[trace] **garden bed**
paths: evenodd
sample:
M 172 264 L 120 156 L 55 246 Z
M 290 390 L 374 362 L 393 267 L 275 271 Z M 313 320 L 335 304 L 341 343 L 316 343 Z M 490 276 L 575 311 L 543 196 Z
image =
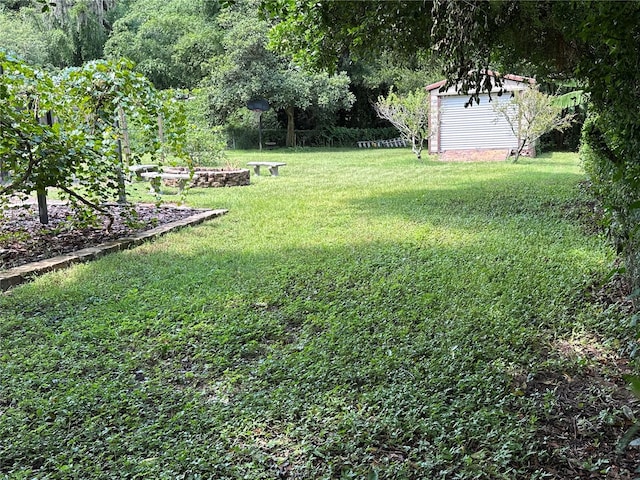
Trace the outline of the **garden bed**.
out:
M 99 218 L 97 225 L 78 228 L 72 222 L 73 213 L 68 205 L 49 205 L 49 222 L 46 226 L 39 222 L 37 205 L 27 205 L 9 208 L 4 214 L 0 227 L 0 271 L 63 254 L 94 246 L 191 216 L 199 211 L 189 208 L 166 206 L 159 207 L 145 204 L 134 205 L 135 215 L 128 221 L 122 206 L 110 206 L 110 211 L 113 216 L 113 221 L 109 228 L 107 217 Z

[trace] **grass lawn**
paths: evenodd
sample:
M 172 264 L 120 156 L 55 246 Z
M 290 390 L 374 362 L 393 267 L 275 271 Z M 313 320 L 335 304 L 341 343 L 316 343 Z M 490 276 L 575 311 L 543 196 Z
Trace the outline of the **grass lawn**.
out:
M 97 478 L 334 479 L 544 478 L 549 466 L 569 452 L 569 443 L 558 445 L 553 457 L 541 433 L 556 411 L 558 381 L 605 369 L 598 361 L 625 349 L 632 332 L 618 311 L 589 302 L 588 290 L 607 278 L 616 257 L 601 235 L 588 232 L 586 197 L 577 186 L 584 178 L 575 154 L 553 154 L 515 164 L 417 162 L 408 150 L 312 151 L 230 152 L 230 159 L 240 165 L 256 159 L 286 162 L 278 177 L 252 177 L 252 186 L 221 189 L 193 189 L 187 197 L 190 206 L 230 209 L 226 216 L 164 237 L 151 244 L 45 276 L 0 297 L 0 478 Z M 603 442 L 600 426 L 607 420 L 599 413 L 589 420 L 594 427 L 588 441 Z M 580 468 L 590 468 L 600 460 L 597 447 Z M 609 414 L 619 417 L 623 414 L 611 406 Z M 593 388 L 594 398 L 606 390 Z

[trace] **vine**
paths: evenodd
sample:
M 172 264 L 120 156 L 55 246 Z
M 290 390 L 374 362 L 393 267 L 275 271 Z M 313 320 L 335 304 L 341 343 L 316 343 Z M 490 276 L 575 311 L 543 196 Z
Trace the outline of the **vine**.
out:
M 43 71 L 33 69 L 19 60 L 11 58 L 0 51 L 0 158 L 2 162 L 3 182 L 0 188 L 0 204 L 6 203 L 12 195 L 28 195 L 34 191 L 38 193 L 41 223 L 46 223 L 46 188 L 57 187 L 62 197 L 68 199 L 77 213 L 86 212 L 78 217 L 89 218 L 86 209 L 107 213 L 103 205 L 117 198 L 121 203 L 126 201 L 126 187 L 123 174 L 131 163 L 146 155 L 159 164 L 168 150 L 176 157 L 185 159 L 185 117 L 180 104 L 170 92 L 157 92 L 146 78 L 132 71 L 133 65 L 125 60 L 91 62 L 82 67 L 65 70 L 60 76 L 54 77 Z M 124 158 L 119 153 L 119 146 L 126 134 L 117 120 L 125 116 L 129 125 L 135 125 L 143 134 L 134 154 Z M 159 119 L 164 126 L 161 140 L 158 130 Z

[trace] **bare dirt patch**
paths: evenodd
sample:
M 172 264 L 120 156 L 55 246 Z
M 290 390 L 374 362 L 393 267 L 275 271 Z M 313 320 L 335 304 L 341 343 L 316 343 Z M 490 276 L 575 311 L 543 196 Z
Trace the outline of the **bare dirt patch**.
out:
M 603 346 L 603 341 L 594 334 L 582 334 L 574 338 L 559 340 L 552 345 L 548 355 L 560 357 L 577 366 L 575 370 L 539 372 L 526 386 L 525 393 L 545 409 L 545 418 L 540 419 L 537 435 L 539 442 L 546 447 L 547 456 L 542 468 L 555 479 L 607 479 L 636 480 L 640 478 L 640 401 L 627 386 L 626 375 L 634 374 L 634 370 L 627 359 Z M 613 306 L 630 314 L 634 307 L 628 299 L 628 288 L 620 277 L 616 277 L 604 287 L 592 292 L 593 301 L 603 305 Z

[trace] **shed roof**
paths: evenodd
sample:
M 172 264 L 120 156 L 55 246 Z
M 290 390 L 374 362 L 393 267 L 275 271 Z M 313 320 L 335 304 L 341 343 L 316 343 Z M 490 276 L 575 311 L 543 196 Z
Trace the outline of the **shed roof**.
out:
M 509 80 L 516 82 L 522 83 L 535 84 L 536 82 L 534 78 L 526 77 L 517 75 L 509 74 L 501 75 L 497 72 L 491 70 L 487 70 L 487 75 L 494 77 L 498 77 L 502 79 Z M 444 79 L 426 86 L 425 89 L 430 92 L 434 90 L 439 89 L 446 85 L 447 81 L 448 80 Z

